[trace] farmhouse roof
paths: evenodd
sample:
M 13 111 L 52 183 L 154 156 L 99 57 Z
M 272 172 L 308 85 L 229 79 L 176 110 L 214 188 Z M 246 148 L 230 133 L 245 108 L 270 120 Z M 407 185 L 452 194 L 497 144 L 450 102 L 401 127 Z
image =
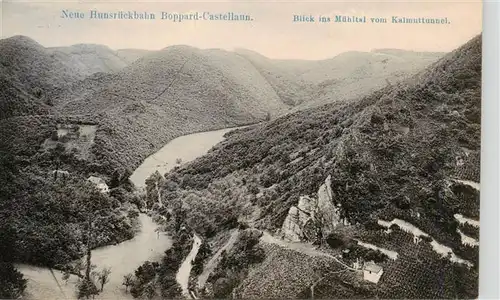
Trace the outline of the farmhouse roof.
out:
M 90 176 L 87 180 L 88 180 L 95 184 L 106 184 L 104 180 L 102 178 L 94 176 Z
M 364 270 L 376 273 L 379 273 L 382 269 L 382 267 L 378 265 L 373 262 L 369 262 L 364 265 Z

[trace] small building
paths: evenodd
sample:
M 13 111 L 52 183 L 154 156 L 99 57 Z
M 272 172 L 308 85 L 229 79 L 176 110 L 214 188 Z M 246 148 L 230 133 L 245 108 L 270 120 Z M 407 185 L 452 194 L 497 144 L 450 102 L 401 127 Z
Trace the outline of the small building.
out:
M 372 282 L 376 284 L 378 283 L 383 273 L 383 268 L 372 261 L 369 262 L 364 264 L 363 271 L 363 276 L 364 280 L 366 280 Z
M 87 180 L 95 184 L 97 188 L 102 192 L 100 193 L 107 193 L 109 192 L 109 188 L 105 181 L 102 178 L 94 176 L 90 176 Z

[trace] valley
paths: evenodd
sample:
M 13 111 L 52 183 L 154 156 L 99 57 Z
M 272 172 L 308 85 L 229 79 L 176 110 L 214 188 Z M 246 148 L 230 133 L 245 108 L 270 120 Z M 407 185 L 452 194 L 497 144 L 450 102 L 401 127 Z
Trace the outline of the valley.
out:
M 200 49 L 180 44 L 157 51 L 134 49 L 113 50 L 101 45 L 80 44 L 68 47 L 46 48 L 27 37 L 16 36 L 0 41 L 2 57 L 18 55 L 15 61 L 0 59 L 2 94 L 0 101 L 0 247 L 2 272 L 0 298 L 49 299 L 280 298 L 477 298 L 478 287 L 480 178 L 479 174 L 481 90 L 481 34 L 450 53 L 416 52 L 391 49 L 344 53 L 323 61 L 298 61 L 271 59 L 249 50 Z

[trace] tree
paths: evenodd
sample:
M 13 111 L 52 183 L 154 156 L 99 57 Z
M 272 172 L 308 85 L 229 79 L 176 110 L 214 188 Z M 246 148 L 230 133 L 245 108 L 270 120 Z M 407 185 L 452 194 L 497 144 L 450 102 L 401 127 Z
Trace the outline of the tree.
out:
M 23 293 L 27 285 L 27 281 L 20 272 L 16 269 L 12 263 L 8 262 L 0 262 L 0 299 L 16 299 L 20 297 Z
M 125 291 L 128 292 L 128 288 L 133 285 L 134 281 L 134 276 L 132 274 L 128 274 L 124 276 L 123 280 L 122 285 L 124 285 L 126 289 Z
M 160 203 L 158 202 L 162 199 L 159 199 L 159 192 L 165 181 L 162 175 L 157 171 L 156 172 L 152 174 L 147 178 L 145 182 L 146 184 L 146 202 L 148 206 L 148 208 L 152 207 L 155 203 Z
M 77 287 L 78 289 L 77 295 L 79 300 L 80 299 L 84 298 L 88 299 L 92 297 L 93 297 L 99 293 L 99 291 L 97 287 L 94 282 L 90 279 L 84 279 L 80 280 Z
M 270 121 L 271 119 L 271 115 L 268 111 L 265 118 L 265 121 Z
M 153 299 L 156 295 L 156 287 L 154 283 L 155 282 L 149 282 L 151 283 L 147 284 L 143 292 L 143 295 L 148 299 Z
M 110 268 L 105 268 L 98 273 L 98 280 L 101 286 L 101 287 L 100 291 L 102 292 L 104 288 L 104 285 L 109 282 L 109 276 L 111 272 Z

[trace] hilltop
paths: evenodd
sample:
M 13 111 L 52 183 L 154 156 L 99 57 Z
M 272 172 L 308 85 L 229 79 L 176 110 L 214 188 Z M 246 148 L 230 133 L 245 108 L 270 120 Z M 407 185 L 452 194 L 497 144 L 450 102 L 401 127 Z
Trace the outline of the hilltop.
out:
M 333 297 L 341 289 L 344 295 L 365 298 L 380 296 L 386 298 L 475 298 L 478 290 L 478 248 L 464 243 L 464 234 L 478 238 L 478 229 L 464 224 L 459 215 L 476 220 L 479 216 L 479 162 L 481 94 L 481 37 L 480 35 L 412 77 L 349 102 L 339 102 L 290 114 L 272 121 L 227 133 L 227 139 L 203 157 L 166 174 L 162 192 L 164 202 L 177 207 L 182 202 L 184 220 L 189 227 L 208 238 L 235 226 L 236 222 L 304 242 L 321 243 L 325 252 L 339 254 L 350 264 L 358 257 L 373 258 L 386 269 L 381 283 L 377 286 L 361 283 L 333 261 L 334 269 L 306 273 L 302 271 L 306 266 L 279 271 L 279 266 L 290 264 L 290 256 L 280 250 L 265 250 L 275 258 L 251 268 L 257 275 L 247 279 L 226 277 L 227 285 L 214 283 L 215 294 L 235 288 L 246 297 L 308 297 L 308 283 L 317 280 L 318 274 L 328 279 L 321 283 L 321 297 Z M 281 287 L 291 283 L 301 284 L 303 291 L 296 295 L 286 294 L 290 289 L 276 290 L 277 286 L 262 289 L 263 285 L 277 281 Z M 375 244 L 382 252 L 364 248 L 366 243 Z M 307 260 L 294 258 L 294 262 L 299 265 Z M 348 255 L 340 251 L 348 249 L 353 253 Z M 337 268 L 339 275 L 329 274 Z M 326 239 L 328 247 L 322 243 Z
M 78 44 L 66 47 L 58 47 L 46 48 L 55 56 L 71 65 L 78 70 L 78 73 L 83 74 L 85 77 L 99 72 L 104 72 L 109 73 L 118 71 L 127 66 L 130 62 L 120 57 L 117 51 L 114 51 L 106 46 L 94 44 Z
M 438 60 L 445 53 L 423 52 L 418 52 L 395 49 L 376 49 L 370 52 L 351 51 L 342 53 L 332 58 L 314 61 L 300 60 L 289 60 L 269 59 L 255 52 L 238 48 L 237 53 L 247 58 L 275 89 L 283 101 L 294 106 L 293 111 L 320 106 L 324 104 L 358 98 L 390 84 L 395 84 L 413 75 Z
M 27 36 L 14 36 L 0 40 L 0 84 L 3 91 L 0 101 L 0 119 L 23 115 L 40 115 L 50 113 L 55 95 L 94 74 L 103 72 L 110 73 L 118 71 L 137 59 L 141 52 L 124 50 L 120 52 L 122 56 L 131 53 L 136 57 L 121 58 L 118 53 L 105 46 L 88 44 L 80 44 L 67 47 L 60 47 L 46 48 Z
M 154 52 L 153 50 L 135 49 L 120 49 L 116 50 L 117 55 L 123 60 L 130 64 L 139 59 L 149 54 Z
M 49 110 L 50 102 L 48 95 L 55 90 L 59 88 L 63 88 L 76 81 L 83 79 L 84 75 L 79 73 L 76 69 L 66 62 L 54 57 L 52 53 L 33 40 L 23 36 L 15 36 L 7 39 L 0 40 L 0 76 L 2 91 L 6 91 L 2 94 L 0 101 L 0 119 L 18 115 L 41 114 L 45 113 Z

